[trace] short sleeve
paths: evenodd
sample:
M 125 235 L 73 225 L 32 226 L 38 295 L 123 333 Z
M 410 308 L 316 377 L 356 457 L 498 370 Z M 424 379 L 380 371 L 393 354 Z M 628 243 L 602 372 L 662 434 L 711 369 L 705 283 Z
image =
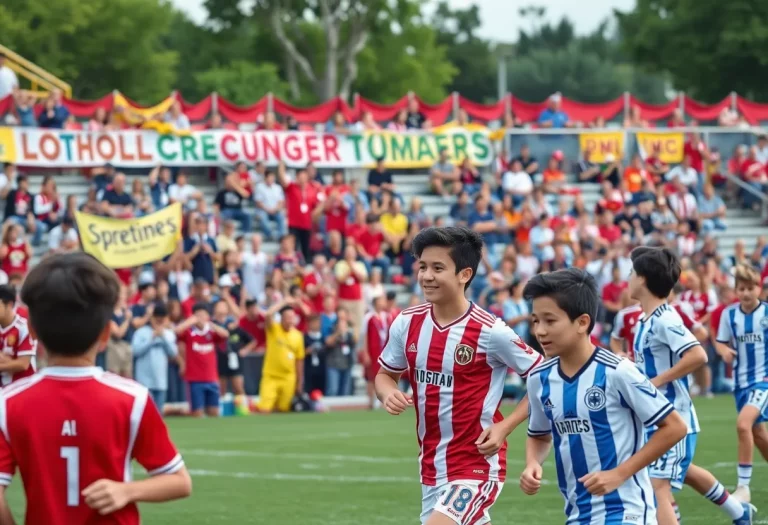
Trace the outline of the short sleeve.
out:
M 512 369 L 523 378 L 537 365 L 542 362 L 543 357 L 528 345 L 507 325 L 498 318 L 491 328 L 487 352 L 489 362 L 494 366 L 505 366 Z
M 667 399 L 634 364 L 627 360 L 622 360 L 611 375 L 611 381 L 626 405 L 635 412 L 644 425 L 648 427 L 655 425 L 669 415 L 674 409 Z
M 675 315 L 675 317 L 662 317 L 654 326 L 655 331 L 657 331 L 659 338 L 669 347 L 670 351 L 679 357 L 692 348 L 700 344 L 692 332 L 685 327 L 679 315 Z
M 532 437 L 543 436 L 551 434 L 551 423 L 544 410 L 541 398 L 541 383 L 535 376 L 529 380 L 527 385 L 529 405 L 528 412 L 528 435 Z
M 717 342 L 727 344 L 731 344 L 735 336 L 732 332 L 731 325 L 729 317 L 729 310 L 725 309 L 721 315 L 716 337 Z
M 381 367 L 390 372 L 397 373 L 402 373 L 406 371 L 408 367 L 405 344 L 407 325 L 404 318 L 401 313 L 393 322 L 389 329 L 388 337 L 383 350 L 379 358 L 379 363 Z
M 36 354 L 37 343 L 31 336 L 29 330 L 25 327 L 19 327 L 19 340 L 16 347 L 16 357 L 35 356 Z
M 151 397 L 147 395 L 146 403 L 138 431 L 133 451 L 133 458 L 146 469 L 150 476 L 175 473 L 185 466 L 183 460 L 170 438 L 168 430 Z
M 611 334 L 611 338 L 619 340 L 623 339 L 621 333 L 624 329 L 625 315 L 625 311 L 619 311 L 616 316 L 614 322 L 613 328 Z

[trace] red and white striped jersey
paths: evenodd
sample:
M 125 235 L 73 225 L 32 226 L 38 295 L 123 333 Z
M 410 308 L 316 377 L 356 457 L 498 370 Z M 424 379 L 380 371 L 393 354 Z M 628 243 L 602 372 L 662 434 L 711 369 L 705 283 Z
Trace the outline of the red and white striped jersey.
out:
M 0 327 L 0 347 L 3 353 L 12 359 L 16 359 L 20 357 L 31 356 L 31 360 L 29 366 L 26 370 L 14 373 L 8 372 L 4 372 L 0 373 L 0 385 L 4 387 L 18 380 L 33 375 L 36 369 L 36 364 L 35 360 L 37 343 L 31 338 L 27 319 L 16 313 L 12 322 L 5 328 Z
M 698 320 L 695 312 L 693 306 L 686 302 L 682 302 L 677 298 L 671 305 L 678 313 L 683 321 L 684 326 L 690 331 L 692 332 L 702 326 Z
M 146 469 L 150 476 L 178 472 L 185 464 L 171 441 L 166 427 L 146 388 L 136 382 L 105 372 L 96 367 L 73 368 L 65 367 L 51 367 L 0 390 L 0 485 L 10 485 L 16 469 L 20 472 L 27 503 L 25 524 L 65 525 L 78 524 L 101 525 L 140 525 L 138 506 L 134 502 L 107 516 L 102 516 L 86 504 L 81 494 L 84 489 L 99 479 L 127 482 L 132 480 L 132 463 L 134 459 Z
M 430 302 L 405 309 L 394 321 L 389 330 L 389 337 L 379 361 L 384 369 L 397 373 L 407 372 L 412 388 L 417 421 L 417 433 L 420 450 L 421 482 L 426 485 L 438 485 L 457 480 L 504 481 L 506 470 L 506 442 L 497 455 L 486 457 L 479 453 L 475 442 L 484 429 L 503 419 L 499 408 L 508 367 L 523 377 L 543 360 L 542 356 L 526 345 L 510 327 L 473 303 L 463 316 L 446 326 L 440 326 L 435 319 Z
M 679 302 L 691 304 L 694 312 L 694 318 L 697 322 L 708 313 L 712 312 L 717 307 L 718 303 L 717 297 L 714 291 L 711 289 L 706 293 L 693 292 L 692 290 L 687 290 L 681 293 L 679 298 Z
M 615 317 L 611 337 L 618 340 L 624 340 L 627 344 L 625 350 L 630 360 L 634 360 L 633 347 L 634 336 L 638 322 L 642 316 L 642 307 L 638 304 L 634 304 L 620 310 Z

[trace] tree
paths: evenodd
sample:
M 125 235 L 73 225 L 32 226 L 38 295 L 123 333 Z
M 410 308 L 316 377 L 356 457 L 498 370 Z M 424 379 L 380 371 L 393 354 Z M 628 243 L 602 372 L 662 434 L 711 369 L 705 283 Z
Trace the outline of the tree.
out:
M 72 85 L 75 98 L 93 99 L 101 97 L 117 88 L 141 102 L 154 103 L 169 95 L 174 86 L 177 52 L 163 47 L 162 35 L 167 32 L 172 18 L 172 10 L 167 4 L 152 0 L 4 0 L 0 6 L 0 33 L 6 46 Z
M 289 90 L 288 84 L 279 77 L 277 65 L 270 63 L 256 64 L 248 61 L 238 60 L 229 63 L 225 66 L 218 66 L 196 74 L 195 79 L 201 90 L 206 93 L 215 92 L 233 103 L 240 105 L 249 105 L 270 92 L 277 97 L 286 98 Z
M 451 9 L 447 2 L 440 1 L 430 23 L 437 31 L 437 42 L 446 47 L 446 57 L 459 71 L 448 87 L 451 91 L 455 91 L 472 100 L 479 101 L 490 101 L 496 99 L 496 86 L 497 62 L 489 41 L 479 38 L 476 33 L 481 27 L 479 7 L 475 3 L 464 9 Z

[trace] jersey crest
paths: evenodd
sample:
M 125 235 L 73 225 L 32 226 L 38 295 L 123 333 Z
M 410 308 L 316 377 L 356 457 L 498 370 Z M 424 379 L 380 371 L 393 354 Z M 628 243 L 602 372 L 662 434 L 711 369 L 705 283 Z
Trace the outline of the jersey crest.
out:
M 587 389 L 585 396 L 585 403 L 587 407 L 590 411 L 596 411 L 600 410 L 604 408 L 606 403 L 606 397 L 605 393 L 601 387 L 594 386 Z
M 455 355 L 455 362 L 460 365 L 466 365 L 472 362 L 473 356 L 474 358 L 475 349 L 465 344 L 457 344 L 454 355 Z
M 760 321 L 759 325 L 760 323 L 761 328 L 765 329 L 768 328 L 768 317 L 763 317 Z

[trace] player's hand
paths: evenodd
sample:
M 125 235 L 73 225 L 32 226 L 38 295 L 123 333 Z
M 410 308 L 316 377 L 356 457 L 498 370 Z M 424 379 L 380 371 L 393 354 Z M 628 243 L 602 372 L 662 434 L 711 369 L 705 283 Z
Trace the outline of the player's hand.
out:
M 583 483 L 588 492 L 597 496 L 602 496 L 614 491 L 624 483 L 625 479 L 614 469 L 612 470 L 590 473 L 578 479 Z
M 408 407 L 413 405 L 413 400 L 411 396 L 399 390 L 395 390 L 386 397 L 384 401 L 384 407 L 390 415 L 398 415 L 405 411 Z
M 537 493 L 541 486 L 541 481 L 543 473 L 543 470 L 541 465 L 537 463 L 527 465 L 520 477 L 520 486 L 523 492 L 528 495 L 533 495 Z
M 659 380 L 658 376 L 650 380 L 651 384 L 658 389 L 661 389 L 664 385 L 664 383 Z
M 0 362 L 6 362 L 12 359 L 10 355 L 5 353 L 6 352 L 0 352 Z
M 102 515 L 107 515 L 123 508 L 130 502 L 127 484 L 105 479 L 101 479 L 91 484 L 82 491 L 82 495 L 85 499 L 86 504 L 91 508 L 97 511 Z
M 501 424 L 497 423 L 483 430 L 479 437 L 475 443 L 477 446 L 479 452 L 485 456 L 493 456 L 498 452 L 506 441 L 508 434 Z
M 720 352 L 719 354 L 725 364 L 730 365 L 732 365 L 734 361 L 737 354 L 734 350 L 729 348 L 727 352 Z

